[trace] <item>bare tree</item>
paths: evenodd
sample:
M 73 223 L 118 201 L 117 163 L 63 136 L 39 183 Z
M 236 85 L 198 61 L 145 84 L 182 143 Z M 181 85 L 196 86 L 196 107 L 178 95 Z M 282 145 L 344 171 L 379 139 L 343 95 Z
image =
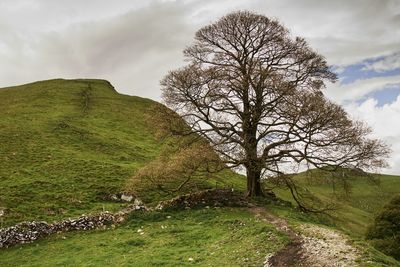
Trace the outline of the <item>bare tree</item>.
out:
M 182 117 L 190 127 L 190 131 L 207 139 L 226 165 L 232 168 L 244 167 L 247 175 L 247 196 L 259 196 L 264 194 L 260 183 L 262 176 L 280 176 L 285 177 L 284 173 L 292 172 L 302 166 L 319 168 L 340 167 L 365 169 L 384 166 L 389 150 L 381 141 L 367 138 L 371 130 L 361 123 L 351 121 L 343 109 L 325 98 L 322 93 L 325 81 L 335 82 L 336 76 L 330 70 L 324 58 L 310 48 L 304 39 L 298 37 L 292 38 L 287 30 L 276 21 L 244 10 L 226 15 L 216 22 L 197 31 L 194 43 L 183 52 L 189 64 L 185 67 L 171 72 L 161 81 L 164 102 Z

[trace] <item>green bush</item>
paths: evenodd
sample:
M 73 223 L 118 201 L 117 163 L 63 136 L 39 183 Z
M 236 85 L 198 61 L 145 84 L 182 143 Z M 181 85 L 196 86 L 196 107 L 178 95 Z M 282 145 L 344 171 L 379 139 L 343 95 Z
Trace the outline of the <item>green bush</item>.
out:
M 393 256 L 395 259 L 400 260 L 400 195 L 397 195 L 386 205 L 381 213 L 376 217 L 373 225 L 368 229 L 366 237 L 371 240 L 372 243 L 375 247 L 388 255 Z

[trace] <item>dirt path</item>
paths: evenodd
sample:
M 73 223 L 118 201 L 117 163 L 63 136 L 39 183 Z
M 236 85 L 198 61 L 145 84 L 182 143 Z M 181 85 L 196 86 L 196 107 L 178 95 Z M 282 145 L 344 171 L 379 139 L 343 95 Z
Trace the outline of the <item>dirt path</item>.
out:
M 315 266 L 322 267 L 352 266 L 350 267 L 358 266 L 356 260 L 360 255 L 359 251 L 349 244 L 348 239 L 342 234 L 336 231 L 310 224 L 305 224 L 300 227 L 300 233 L 295 231 L 288 225 L 287 221 L 272 214 L 260 207 L 251 207 L 250 210 L 255 216 L 264 221 L 274 225 L 277 229 L 286 233 L 292 241 L 278 252 L 272 255 L 268 255 L 264 263 L 264 267 L 308 266 L 309 267 Z
M 279 230 L 286 233 L 291 238 L 291 242 L 281 250 L 276 253 L 272 255 L 267 256 L 264 267 L 281 267 L 298 265 L 301 261 L 304 252 L 302 244 L 303 244 L 303 239 L 296 232 L 291 229 L 286 221 L 267 212 L 264 208 L 258 207 L 251 207 L 250 210 L 257 217 L 263 221 L 272 224 Z

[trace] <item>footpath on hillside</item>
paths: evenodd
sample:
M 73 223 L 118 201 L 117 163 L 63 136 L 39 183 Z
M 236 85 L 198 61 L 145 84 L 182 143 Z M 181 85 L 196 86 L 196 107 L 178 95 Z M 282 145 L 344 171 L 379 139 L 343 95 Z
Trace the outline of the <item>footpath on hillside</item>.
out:
M 284 248 L 274 254 L 267 256 L 263 267 L 281 267 L 294 266 L 315 267 L 358 266 L 356 261 L 360 256 L 360 252 L 355 248 L 349 244 L 349 240 L 342 234 L 336 231 L 311 224 L 304 224 L 300 226 L 299 232 L 295 231 L 288 225 L 287 221 L 270 213 L 265 208 L 255 206 L 248 209 L 258 218 L 268 223 L 275 225 L 277 229 L 287 234 L 291 240 Z

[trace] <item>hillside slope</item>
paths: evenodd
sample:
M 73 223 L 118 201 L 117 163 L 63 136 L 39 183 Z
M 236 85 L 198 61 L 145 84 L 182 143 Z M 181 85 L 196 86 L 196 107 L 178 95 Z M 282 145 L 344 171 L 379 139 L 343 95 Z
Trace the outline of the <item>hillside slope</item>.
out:
M 313 194 L 325 203 L 331 203 L 335 204 L 335 210 L 330 212 L 333 217 L 329 219 L 334 225 L 352 236 L 364 238 L 366 229 L 373 221 L 375 217 L 382 209 L 384 205 L 392 199 L 395 195 L 400 193 L 400 176 L 378 174 L 358 175 L 352 172 L 346 179 L 347 182 L 346 186 L 347 190 L 344 190 L 343 185 L 340 180 L 333 184 L 331 182 L 331 173 L 314 170 L 310 173 L 302 173 L 296 176 L 295 180 L 302 186 L 307 188 Z M 281 189 L 276 191 L 279 197 L 288 201 L 293 201 L 289 191 Z
M 8 225 L 25 220 L 56 220 L 102 209 L 113 210 L 120 208 L 120 203 L 105 200 L 108 195 L 121 192 L 126 181 L 137 169 L 158 156 L 163 145 L 154 137 L 154 125 L 146 121 L 147 116 L 151 116 L 152 109 L 156 103 L 152 100 L 118 94 L 109 82 L 102 80 L 70 80 L 56 79 L 0 89 L 0 189 L 0 208 L 5 210 L 4 223 Z

